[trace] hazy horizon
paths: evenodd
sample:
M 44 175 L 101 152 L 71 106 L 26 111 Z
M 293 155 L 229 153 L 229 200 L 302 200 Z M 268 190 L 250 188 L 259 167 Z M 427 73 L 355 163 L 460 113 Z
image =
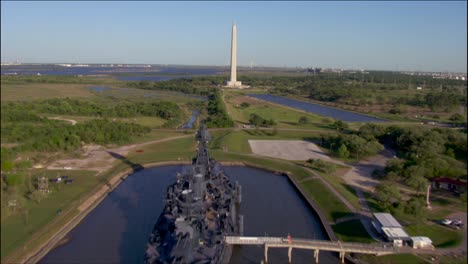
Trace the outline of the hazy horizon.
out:
M 232 21 L 236 20 L 238 31 L 238 65 L 244 66 L 303 68 L 310 67 L 397 71 L 467 72 L 467 51 L 466 2 L 238 2 L 10 2 L 1 1 L 1 59 L 2 63 L 18 61 L 23 63 L 140 64 L 203 66 L 226 67 L 230 61 L 230 38 Z

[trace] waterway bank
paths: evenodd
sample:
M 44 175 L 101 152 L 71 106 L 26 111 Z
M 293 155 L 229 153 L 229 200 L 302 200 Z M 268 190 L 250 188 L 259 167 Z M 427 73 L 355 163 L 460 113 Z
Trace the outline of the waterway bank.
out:
M 332 118 L 337 119 L 348 122 L 386 122 L 386 120 L 361 113 L 345 110 L 337 108 L 300 100 L 290 98 L 267 94 L 248 94 L 248 96 L 258 99 L 267 101 L 268 102 L 301 110 L 311 113 Z
M 80 205 L 80 213 L 73 218 L 68 222 L 53 235 L 37 250 L 25 256 L 21 263 L 37 263 L 64 239 L 69 232 L 71 231 L 108 196 L 107 195 L 120 185 L 128 176 L 135 171 L 132 169 L 128 168 L 117 173 L 95 193 L 91 195 L 85 202 Z M 289 181 L 295 185 L 293 176 L 288 173 L 271 169 L 253 164 L 247 164 L 243 162 L 236 162 L 228 161 L 226 162 L 219 162 L 225 166 L 243 166 L 252 167 L 276 174 L 283 174 L 288 176 Z M 140 167 L 146 169 L 167 165 L 186 165 L 191 163 L 187 161 L 166 161 L 164 162 L 147 163 Z M 302 196 L 317 215 L 320 215 L 320 209 L 308 199 L 305 193 L 301 193 Z M 326 225 L 330 226 L 328 222 L 324 222 L 325 218 L 320 217 L 321 224 L 327 232 L 327 236 L 330 237 Z M 296 185 L 297 190 L 299 190 Z

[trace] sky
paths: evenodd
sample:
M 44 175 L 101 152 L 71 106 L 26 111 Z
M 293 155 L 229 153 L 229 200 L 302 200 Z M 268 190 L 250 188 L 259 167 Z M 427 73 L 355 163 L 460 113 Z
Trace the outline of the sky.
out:
M 230 49 L 231 27 L 235 19 L 237 26 L 238 65 L 336 68 L 378 70 L 444 71 L 467 72 L 467 1 L 419 2 L 250 2 L 90 2 L 86 1 L 68 2 L 25 2 L 1 1 L 1 61 L 6 62 L 18 60 L 23 63 L 121 63 L 207 65 L 228 65 L 230 61 Z

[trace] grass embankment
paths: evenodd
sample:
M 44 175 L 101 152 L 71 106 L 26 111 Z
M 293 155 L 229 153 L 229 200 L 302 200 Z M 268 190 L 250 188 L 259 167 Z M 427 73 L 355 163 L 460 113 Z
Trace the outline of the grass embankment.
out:
M 351 242 L 370 243 L 375 242 L 368 234 L 364 227 L 359 220 L 350 220 L 352 221 L 343 222 L 338 224 L 332 225 L 334 231 L 338 238 L 342 241 Z
M 251 114 L 256 114 L 267 120 L 272 119 L 276 122 L 278 128 L 287 128 L 314 129 L 321 130 L 332 129 L 331 124 L 332 120 L 321 116 L 270 103 L 254 99 L 250 97 L 230 92 L 225 92 L 225 102 L 229 113 L 235 122 L 242 124 L 249 124 L 249 119 Z M 301 117 L 305 117 L 309 120 L 303 124 L 299 124 L 298 122 Z M 240 104 L 246 102 L 250 104 L 248 107 L 241 107 Z
M 330 190 L 318 179 L 312 179 L 307 181 L 300 183 L 309 196 L 317 203 L 326 216 L 331 223 L 340 218 L 353 215 L 354 213 L 349 210 Z
M 51 223 L 57 224 L 59 220 L 67 216 L 66 212 L 72 208 L 76 211 L 73 207 L 81 197 L 90 191 L 99 183 L 99 179 L 94 176 L 95 172 L 85 171 L 51 171 L 45 170 L 31 175 L 31 179 L 37 176 L 56 177 L 60 175 L 66 175 L 75 180 L 72 184 L 56 183 L 49 183 L 49 187 L 51 192 L 38 202 L 18 197 L 17 201 L 18 205 L 16 209 L 2 207 L 1 234 L 1 249 L 2 263 L 4 257 L 33 237 L 35 243 L 44 238 L 44 232 L 35 233 L 43 227 L 47 226 L 52 227 Z M 32 243 L 28 243 L 24 249 L 29 249 Z M 62 210 L 63 214 L 57 214 L 57 210 Z
M 339 168 L 337 168 L 336 172 L 332 173 L 326 173 L 319 171 L 315 169 L 318 174 L 326 181 L 337 191 L 358 211 L 361 206 L 359 200 L 356 193 L 354 189 L 346 183 L 340 175 L 351 169 L 345 166 L 335 165 Z

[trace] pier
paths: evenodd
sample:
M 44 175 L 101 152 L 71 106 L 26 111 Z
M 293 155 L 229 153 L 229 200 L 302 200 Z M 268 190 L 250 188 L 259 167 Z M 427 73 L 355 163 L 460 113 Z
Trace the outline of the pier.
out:
M 255 237 L 233 236 L 225 236 L 225 242 L 232 245 L 265 245 L 264 259 L 267 264 L 268 262 L 268 248 L 288 248 L 288 254 L 289 264 L 292 260 L 292 248 L 313 250 L 314 252 L 315 263 L 318 263 L 319 259 L 319 251 L 325 251 L 338 252 L 342 263 L 344 263 L 345 254 L 349 253 L 370 254 L 379 256 L 383 255 L 399 253 L 399 251 L 389 244 L 381 243 L 375 243 L 371 244 L 321 240 L 303 239 L 291 239 L 279 237 Z

